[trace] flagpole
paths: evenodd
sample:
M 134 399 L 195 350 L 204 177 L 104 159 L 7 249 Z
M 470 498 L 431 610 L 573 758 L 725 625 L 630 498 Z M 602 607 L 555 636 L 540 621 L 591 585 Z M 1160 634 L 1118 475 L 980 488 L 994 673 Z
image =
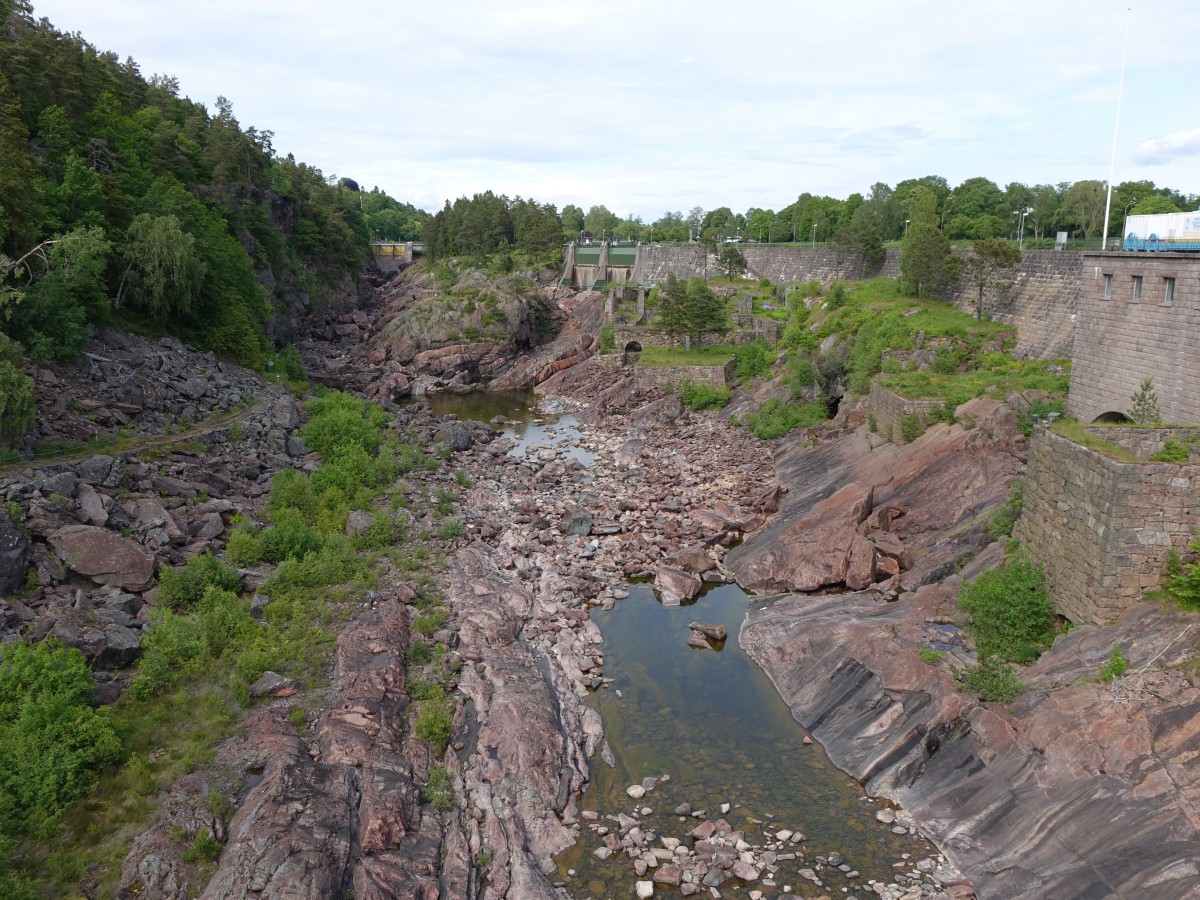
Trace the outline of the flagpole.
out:
M 1127 8 L 1127 13 L 1122 61 L 1117 99 L 1109 177 L 1107 186 L 1104 222 L 1101 245 L 1102 250 L 1107 249 L 1107 243 L 1115 169 L 1115 160 L 1117 149 L 1118 134 L 1123 86 L 1126 64 L 1131 8 Z

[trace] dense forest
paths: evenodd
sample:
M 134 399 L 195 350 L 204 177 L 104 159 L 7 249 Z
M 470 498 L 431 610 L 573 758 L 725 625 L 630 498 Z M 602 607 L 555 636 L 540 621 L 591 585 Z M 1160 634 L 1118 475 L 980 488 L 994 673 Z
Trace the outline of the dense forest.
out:
M 512 199 L 488 191 L 470 198 L 461 197 L 452 205 L 447 200 L 443 209 L 424 224 L 423 237 L 426 252 L 434 258 L 454 256 L 471 256 L 480 257 L 496 253 L 505 253 L 514 249 L 540 258 L 559 250 L 563 242 L 563 224 L 554 204 L 540 204 L 534 200 Z
M 351 179 L 339 180 L 273 149 L 271 132 L 240 125 L 228 100 L 217 98 L 214 111 L 180 95 L 177 79 L 166 75 L 143 76 L 134 60 L 99 51 L 77 34 L 60 33 L 46 19 L 36 20 L 28 0 L 0 0 L 0 298 L 5 312 L 2 329 L 38 364 L 63 361 L 76 355 L 94 327 L 109 324 L 146 331 L 171 332 L 250 366 L 262 365 L 274 350 L 267 336 L 274 314 L 320 301 L 331 288 L 357 279 L 370 240 L 415 238 L 427 214 L 375 190 L 363 193 Z
M 623 219 L 600 204 L 585 210 L 573 204 L 564 205 L 561 215 L 564 236 L 568 241 L 584 235 L 625 240 L 683 241 L 738 236 L 746 240 L 785 242 L 828 242 L 842 227 L 873 228 L 886 242 L 902 239 L 917 207 L 926 208 L 931 200 L 939 229 L 949 240 L 975 240 L 987 238 L 1016 238 L 1020 228 L 1026 241 L 1036 242 L 1066 230 L 1074 240 L 1098 239 L 1102 229 L 1107 190 L 1104 181 L 1089 180 L 1029 186 L 1015 181 L 1003 188 L 986 178 L 974 177 L 953 188 L 943 176 L 929 176 L 901 181 L 894 188 L 884 183 L 873 184 L 867 194 L 853 193 L 844 200 L 802 192 L 795 202 L 777 211 L 755 208 L 736 214 L 728 206 L 706 211 L 697 206 L 688 213 L 667 212 L 650 224 L 633 215 Z M 1119 234 L 1123 216 L 1195 210 L 1199 197 L 1144 181 L 1127 181 L 1114 186 L 1108 236 Z

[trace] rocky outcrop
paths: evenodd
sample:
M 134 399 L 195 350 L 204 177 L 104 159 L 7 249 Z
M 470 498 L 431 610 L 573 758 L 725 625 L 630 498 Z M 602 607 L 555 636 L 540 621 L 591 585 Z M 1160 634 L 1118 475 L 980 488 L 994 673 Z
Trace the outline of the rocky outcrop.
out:
M 814 591 L 833 588 L 863 589 L 877 583 L 884 590 L 900 587 L 909 590 L 950 573 L 959 561 L 974 554 L 991 540 L 986 528 L 995 509 L 1011 494 L 1010 480 L 1023 472 L 1022 462 L 1009 448 L 1023 441 L 1013 422 L 1011 430 L 966 430 L 960 426 L 935 425 L 919 440 L 901 447 L 881 441 L 864 429 L 820 447 L 786 449 L 777 460 L 778 479 L 789 491 L 778 499 L 778 512 L 752 539 L 729 552 L 725 563 L 743 586 L 759 591 Z
M 957 621 L 957 585 L 1002 559 L 998 544 L 978 553 L 990 538 L 983 530 L 993 510 L 1008 494 L 1008 477 L 1019 472 L 1024 446 L 1003 407 L 991 401 L 976 408 L 981 425 L 972 431 L 939 425 L 905 448 L 879 444 L 862 431 L 820 448 L 784 452 L 779 467 L 785 488 L 778 517 L 726 556 L 726 566 L 753 584 L 811 591 L 816 581 L 825 595 L 790 593 L 753 600 L 738 640 L 770 676 L 795 717 L 824 747 L 836 764 L 863 782 L 869 792 L 899 802 L 988 900 L 1038 896 L 1194 897 L 1200 894 L 1200 873 L 1194 853 L 1200 822 L 1195 812 L 1200 779 L 1187 764 L 1197 732 L 1200 692 L 1174 667 L 1193 653 L 1194 641 L 1178 640 L 1200 625 L 1181 613 L 1143 603 L 1112 627 L 1075 629 L 1021 676 L 1030 689 L 1010 708 L 978 703 L 963 694 L 949 665 L 930 666 L 916 652 L 932 642 L 958 641 L 945 623 Z M 1112 643 L 1119 642 L 1132 667 L 1143 667 L 1137 684 L 1114 690 L 1097 679 Z M 974 661 L 968 649 L 953 650 L 960 666 Z M 878 582 L 881 570 L 898 589 Z
M 798 721 L 826 748 L 835 763 L 863 782 L 869 792 L 900 802 L 986 899 L 1065 896 L 1184 898 L 1200 894 L 1200 872 L 1193 852 L 1200 835 L 1200 776 L 1189 762 L 1200 725 L 1200 691 L 1172 667 L 1193 652 L 1184 641 L 1153 663 L 1124 701 L 1096 677 L 1113 642 L 1119 642 L 1134 669 L 1147 664 L 1191 623 L 1191 618 L 1150 604 L 1134 608 L 1113 627 L 1074 629 L 1022 677 L 1030 688 L 1010 710 L 971 702 L 945 666 L 935 668 L 919 660 L 917 648 L 928 645 L 923 623 L 952 615 L 956 578 L 943 585 L 930 585 L 894 604 L 863 593 L 821 598 L 786 595 L 753 602 L 740 636 L 743 646 L 766 669 Z

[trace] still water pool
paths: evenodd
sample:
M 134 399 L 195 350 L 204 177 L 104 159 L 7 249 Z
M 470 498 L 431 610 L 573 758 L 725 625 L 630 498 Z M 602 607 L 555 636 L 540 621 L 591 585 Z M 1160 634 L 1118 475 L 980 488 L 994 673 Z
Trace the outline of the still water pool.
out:
M 606 766 L 598 753 L 592 761 L 592 780 L 580 803 L 583 809 L 597 813 L 596 824 L 616 825 L 605 817 L 651 807 L 639 820 L 660 836 L 682 838 L 700 819 L 675 816 L 673 810 L 685 803 L 746 832 L 748 843 L 762 843 L 763 831 L 796 830 L 804 833 L 804 859 L 781 862 L 776 887 L 727 881 L 720 889 L 722 897 L 740 897 L 755 889 L 770 897 L 789 885 L 793 896 L 869 897 L 868 879 L 890 881 L 895 863 L 908 853 L 914 858 L 937 852 L 928 843 L 908 835 L 897 835 L 874 818 L 879 805 L 866 800 L 859 785 L 831 764 L 816 744 L 804 745 L 805 735 L 763 671 L 738 646 L 737 635 L 746 612 L 747 596 L 736 584 L 710 588 L 691 604 L 673 608 L 662 607 L 649 584 L 634 584 L 612 610 L 593 609 L 591 614 L 604 635 L 605 675 L 614 681 L 590 699 L 601 715 L 615 767 Z M 513 422 L 502 429 L 517 444 L 512 453 L 523 457 L 526 447 L 552 443 L 569 450 L 579 436 L 573 416 L 538 414 L 529 392 L 496 393 L 481 391 L 463 395 L 435 394 L 421 397 L 437 414 L 486 421 L 501 415 Z M 620 853 L 604 862 L 594 855 L 602 840 L 586 826 L 578 843 L 560 856 L 557 878 L 574 898 L 631 897 L 635 878 L 631 859 Z M 826 867 L 820 889 L 799 876 L 799 869 L 836 850 L 860 876 L 854 880 Z M 689 622 L 724 624 L 728 640 L 701 650 L 688 645 Z M 626 787 L 665 774 L 670 777 L 636 803 L 625 794 Z M 677 894 L 678 889 L 657 887 L 656 896 Z
M 723 897 L 744 896 L 752 887 L 769 895 L 789 883 L 794 895 L 874 896 L 864 886 L 871 877 L 887 882 L 902 854 L 927 855 L 935 850 L 915 837 L 894 835 L 874 818 L 879 805 L 865 800 L 859 785 L 830 764 L 816 744 L 804 745 L 805 736 L 765 674 L 739 647 L 736 637 L 746 611 L 746 594 L 734 584 L 712 588 L 691 605 L 668 609 L 659 604 L 650 585 L 639 584 L 610 611 L 591 611 L 605 638 L 605 674 L 615 681 L 591 697 L 603 720 L 616 767 L 593 759 L 592 780 L 581 806 L 604 817 L 648 805 L 654 813 L 640 818 L 659 835 L 682 838 L 698 820 L 681 821 L 672 811 L 685 802 L 717 819 L 723 802 L 732 806 L 723 817 L 736 829 L 745 829 L 749 843 L 760 843 L 765 829 L 803 831 L 807 859 L 782 862 L 777 888 L 728 882 L 720 888 Z M 558 876 L 574 897 L 631 896 L 633 862 L 621 853 L 604 862 L 592 855 L 602 841 L 586 827 L 580 842 L 561 856 Z M 851 880 L 825 869 L 822 890 L 798 877 L 798 869 L 836 850 L 861 877 Z M 688 646 L 689 622 L 725 624 L 730 636 L 718 649 L 698 649 Z M 626 787 L 665 773 L 671 778 L 636 803 L 625 794 Z

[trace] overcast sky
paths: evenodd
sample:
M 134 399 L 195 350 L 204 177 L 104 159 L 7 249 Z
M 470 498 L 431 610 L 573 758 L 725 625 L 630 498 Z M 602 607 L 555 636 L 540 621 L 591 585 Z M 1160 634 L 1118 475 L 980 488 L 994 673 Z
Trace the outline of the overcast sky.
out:
M 745 0 L 730 2 L 518 0 L 417 2 L 345 0 L 33 0 L 35 14 L 140 64 L 142 72 L 178 76 L 182 93 L 212 108 L 218 94 L 228 97 L 241 124 L 275 132 L 275 151 L 434 211 L 444 200 L 489 189 L 557 204 L 597 205 L 652 220 L 667 210 L 783 208 L 804 191 L 843 198 L 872 185 L 935 173 L 955 185 L 972 176 L 1032 184 L 1108 177 L 1128 3 L 1109 0 L 906 0 Z M 1129 13 L 1129 46 L 1114 181 L 1146 179 L 1190 193 L 1200 193 L 1199 1 L 1157 0 Z

